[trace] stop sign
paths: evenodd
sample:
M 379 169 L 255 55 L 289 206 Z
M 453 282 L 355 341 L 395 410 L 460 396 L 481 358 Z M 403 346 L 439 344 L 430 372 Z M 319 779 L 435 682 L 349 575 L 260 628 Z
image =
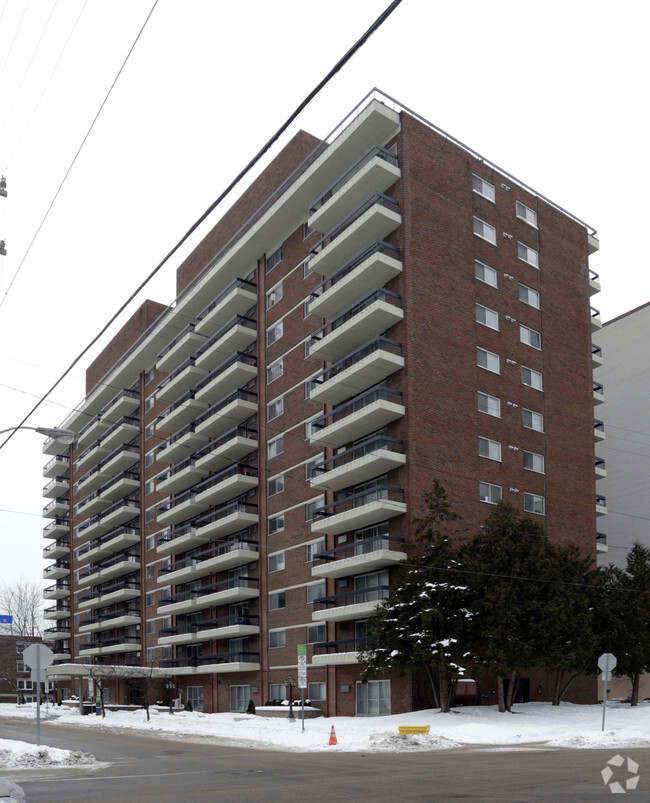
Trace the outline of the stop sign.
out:
M 36 669 L 38 663 L 41 670 L 53 663 L 54 659 L 54 655 L 51 649 L 44 644 L 40 643 L 33 643 L 26 648 L 22 654 L 24 663 L 28 665 L 31 669 Z

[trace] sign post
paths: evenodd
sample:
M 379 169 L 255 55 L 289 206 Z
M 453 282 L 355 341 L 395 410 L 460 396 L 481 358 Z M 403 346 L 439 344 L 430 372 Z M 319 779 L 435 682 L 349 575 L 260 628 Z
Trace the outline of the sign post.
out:
M 26 648 L 22 654 L 24 663 L 33 670 L 32 676 L 36 681 L 37 713 L 36 722 L 36 744 L 40 747 L 40 685 L 45 676 L 45 668 L 53 663 L 54 657 L 52 650 L 44 644 L 40 643 L 33 643 Z
M 12 615 L 10 615 L 0 614 L 0 624 L 11 624 L 13 623 L 13 619 Z
M 307 665 L 306 644 L 299 644 L 297 648 L 298 674 L 298 686 L 301 691 L 301 710 L 302 730 L 304 733 L 304 691 L 307 687 Z
M 603 688 L 603 707 L 602 726 L 601 730 L 604 731 L 605 727 L 605 718 L 607 702 L 607 682 L 611 679 L 613 670 L 617 664 L 617 659 L 612 653 L 603 653 L 598 660 L 598 667 L 602 670 Z

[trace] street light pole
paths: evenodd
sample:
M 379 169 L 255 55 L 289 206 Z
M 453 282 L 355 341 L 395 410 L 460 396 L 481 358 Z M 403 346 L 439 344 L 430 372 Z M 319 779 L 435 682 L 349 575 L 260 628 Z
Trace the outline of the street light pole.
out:
M 46 437 L 51 438 L 64 445 L 69 445 L 73 443 L 76 437 L 76 433 L 71 430 L 56 428 L 36 427 L 21 425 L 0 430 L 0 435 L 9 432 L 14 432 L 18 430 L 25 429 L 33 430 Z
M 290 676 L 288 679 L 289 689 L 289 711 L 288 718 L 291 723 L 295 723 L 295 717 L 293 713 L 293 688 L 295 684 L 294 678 Z

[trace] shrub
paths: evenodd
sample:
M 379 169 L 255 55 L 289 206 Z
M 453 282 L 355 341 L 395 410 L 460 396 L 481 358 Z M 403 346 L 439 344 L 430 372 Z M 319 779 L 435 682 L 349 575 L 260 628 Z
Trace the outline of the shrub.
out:
M 246 711 L 247 714 L 250 714 L 255 715 L 256 713 L 255 705 L 252 699 L 250 699 Z

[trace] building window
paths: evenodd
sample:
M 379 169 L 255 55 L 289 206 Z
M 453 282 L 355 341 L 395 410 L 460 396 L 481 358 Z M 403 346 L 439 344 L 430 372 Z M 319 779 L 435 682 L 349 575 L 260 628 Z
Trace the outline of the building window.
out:
M 230 707 L 230 711 L 235 712 L 244 712 L 246 711 L 251 699 L 251 689 L 250 685 L 232 685 L 229 687 Z
M 545 498 L 540 495 L 528 493 L 524 493 L 524 511 L 541 515 L 545 515 Z
M 531 346 L 532 348 L 541 349 L 541 334 L 535 330 L 520 323 L 520 338 L 521 342 Z
M 306 545 L 306 562 L 309 563 L 313 562 L 316 555 L 325 551 L 325 543 L 324 539 L 320 540 Z
M 273 478 L 268 481 L 268 498 L 273 496 L 282 493 L 284 490 L 284 478 L 283 474 Z
M 494 245 L 496 245 L 496 228 L 476 217 L 473 217 L 473 228 L 474 234 L 489 242 Z
M 519 300 L 537 309 L 540 309 L 540 296 L 539 292 L 521 283 L 519 285 Z
M 477 346 L 477 365 L 485 369 L 498 374 L 500 373 L 500 359 L 498 355 Z
M 543 384 L 542 373 L 522 366 L 521 370 L 522 384 L 541 391 L 543 390 Z
M 283 322 L 282 320 L 267 330 L 267 346 L 270 346 L 277 341 L 283 336 Z
M 284 514 L 280 514 L 268 518 L 268 534 L 271 535 L 275 534 L 284 530 Z
M 145 510 L 145 523 L 150 523 L 155 520 L 156 516 L 156 510 L 158 506 L 154 505 Z
M 307 481 L 311 480 L 314 475 L 313 472 L 315 466 L 323 460 L 322 456 L 314 459 L 310 460 L 305 463 L 305 477 Z
M 284 436 L 282 435 L 267 443 L 267 455 L 269 459 L 278 456 L 284 452 Z
M 152 465 L 155 461 L 155 449 L 151 450 L 145 454 L 145 467 L 148 467 Z
M 282 261 L 282 246 L 281 246 L 266 258 L 266 273 L 268 273 Z
M 275 648 L 286 647 L 286 630 L 278 630 L 274 631 L 269 631 L 269 648 Z
M 144 384 L 146 385 L 153 381 L 155 376 L 155 366 L 145 372 L 144 377 Z
M 534 249 L 519 242 L 518 245 L 518 258 L 536 268 L 539 268 L 539 261 L 538 252 Z
M 500 418 L 500 399 L 485 393 L 478 391 L 478 410 L 483 413 Z
M 277 610 L 282 609 L 286 607 L 285 591 L 280 592 L 273 592 L 269 594 L 269 610 Z
M 476 321 L 492 329 L 499 330 L 499 326 L 498 313 L 480 304 L 476 303 L 475 308 L 475 313 Z
M 523 426 L 543 433 L 543 415 L 524 408 L 522 411 L 522 422 Z
M 273 288 L 267 292 L 266 300 L 266 304 L 267 310 L 271 308 L 280 301 L 283 297 L 283 285 L 281 281 L 280 283 Z
M 314 229 L 309 226 L 307 222 L 303 222 L 303 240 L 308 238 L 314 231 Z
M 309 625 L 307 628 L 307 643 L 317 643 L 324 642 L 326 638 L 326 627 L 324 623 L 323 624 Z
M 545 459 L 543 455 L 524 450 L 523 457 L 524 469 L 543 474 L 545 471 Z
M 497 288 L 497 277 L 498 275 L 496 270 L 477 260 L 474 261 L 475 273 L 475 278 L 493 287 Z
M 492 484 L 485 482 L 479 482 L 479 495 L 480 501 L 492 504 L 496 504 L 502 499 L 502 490 L 501 486 Z
M 186 686 L 186 698 L 188 703 L 190 703 L 193 711 L 203 711 L 204 703 L 203 686 Z
M 497 461 L 501 461 L 501 443 L 484 437 L 479 437 L 479 455 L 482 457 Z
M 516 215 L 519 219 L 523 220 L 537 229 L 537 213 L 518 200 L 516 203 Z
M 308 685 L 308 694 L 307 696 L 310 701 L 326 701 L 326 682 L 310 682 Z
M 312 585 L 308 585 L 306 589 L 306 595 L 307 603 L 313 603 L 317 599 L 324 597 L 326 592 L 325 589 L 325 582 L 324 580 L 320 582 Z
M 155 602 L 156 592 L 147 592 L 145 598 L 145 603 L 147 607 L 149 607 L 155 605 Z
M 324 506 L 324 497 L 321 497 L 306 504 L 305 509 L 305 521 L 312 521 L 316 516 L 318 510 Z
M 155 482 L 153 479 L 151 480 L 146 481 L 145 486 L 145 494 L 147 495 L 155 492 Z
M 145 430 L 144 435 L 145 439 L 149 439 L 155 435 L 155 425 L 156 424 L 152 423 L 145 427 Z
M 283 359 L 281 358 L 267 368 L 267 384 L 269 384 L 281 377 L 283 374 Z
M 356 715 L 390 715 L 391 711 L 391 680 L 376 680 L 365 683 L 356 681 Z
M 268 556 L 268 569 L 269 573 L 280 571 L 285 569 L 285 553 L 283 552 Z
M 147 412 L 154 408 L 155 402 L 155 396 L 153 395 L 148 397 L 147 397 L 144 404 L 144 411 Z
M 284 413 L 284 398 L 282 397 L 272 402 L 267 405 L 267 421 L 269 422 L 280 416 Z
M 491 201 L 491 202 L 495 202 L 495 189 L 494 185 L 474 174 L 472 176 L 472 187 L 473 191 Z

